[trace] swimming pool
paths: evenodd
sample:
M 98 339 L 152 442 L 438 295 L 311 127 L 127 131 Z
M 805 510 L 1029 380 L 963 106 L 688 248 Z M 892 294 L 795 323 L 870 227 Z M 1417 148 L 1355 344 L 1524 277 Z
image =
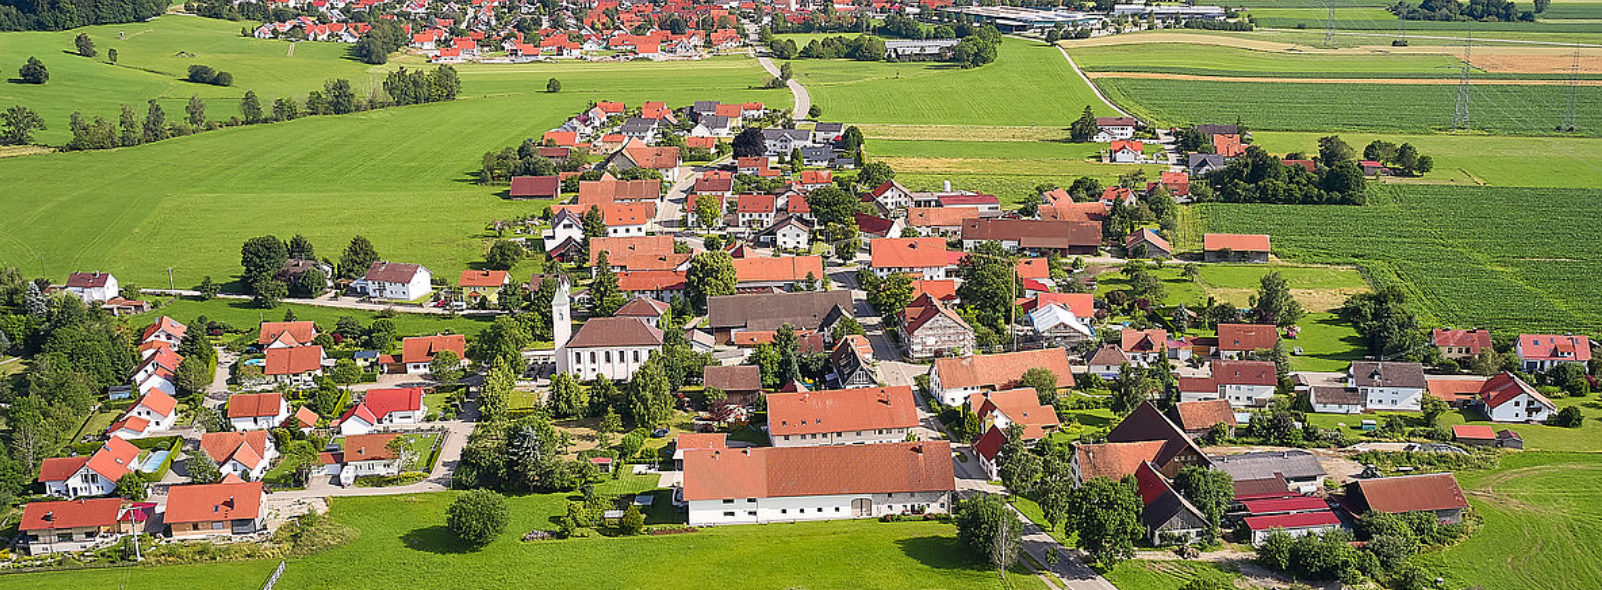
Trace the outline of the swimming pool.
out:
M 158 470 L 169 454 L 169 450 L 153 451 L 140 467 L 140 471 L 147 473 L 152 473 Z

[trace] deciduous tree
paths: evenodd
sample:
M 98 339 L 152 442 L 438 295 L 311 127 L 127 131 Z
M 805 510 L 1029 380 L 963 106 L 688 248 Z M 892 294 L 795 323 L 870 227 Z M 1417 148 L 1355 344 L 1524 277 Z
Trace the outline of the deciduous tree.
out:
M 500 494 L 489 490 L 478 489 L 467 491 L 456 498 L 449 507 L 447 513 L 447 526 L 459 539 L 473 546 L 483 546 L 496 538 L 505 528 L 508 522 L 508 512 L 505 500 Z

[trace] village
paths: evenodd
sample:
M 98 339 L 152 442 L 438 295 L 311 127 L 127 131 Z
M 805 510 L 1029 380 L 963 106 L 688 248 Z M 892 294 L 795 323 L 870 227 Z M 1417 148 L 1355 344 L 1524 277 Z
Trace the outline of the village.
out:
M 1162 306 L 1148 273 L 1172 267 L 1271 265 L 1274 250 L 1270 235 L 1206 234 L 1200 254 L 1178 257 L 1160 217 L 1191 195 L 1193 182 L 1247 154 L 1234 125 L 1160 131 L 1163 137 L 1200 132 L 1211 153 L 1175 152 L 1158 180 L 1132 175 L 1126 186 L 1051 188 L 1025 210 L 1004 208 L 997 197 L 949 186 L 930 192 L 908 190 L 885 165 L 863 160 L 861 132 L 841 123 L 801 121 L 761 104 L 598 102 L 540 138 L 530 154 L 571 169 L 547 176 L 509 176 L 504 198 L 555 202 L 514 230 L 516 244 L 546 258 L 545 270 L 525 280 L 500 270 L 467 270 L 448 284 L 421 265 L 377 259 L 355 280 L 339 279 L 328 263 L 280 255 L 274 276 L 285 284 L 313 286 L 305 303 L 372 306 L 405 313 L 475 313 L 501 316 L 485 334 L 405 334 L 368 349 L 359 329 L 300 320 L 264 321 L 241 349 L 210 350 L 219 332 L 163 316 L 136 332 L 139 360 L 126 383 L 106 393 L 127 408 L 103 433 L 40 465 L 38 501 L 26 503 L 15 545 L 24 564 L 119 546 L 127 537 L 183 542 L 262 543 L 281 525 L 327 508 L 325 497 L 460 489 L 465 452 L 488 424 L 532 412 L 543 420 L 626 415 L 636 438 L 610 448 L 605 427 L 563 432 L 561 447 L 580 483 L 626 474 L 656 478 L 662 493 L 623 497 L 589 526 L 616 527 L 644 508 L 688 528 L 841 519 L 936 518 L 993 493 L 1026 498 L 1035 516 L 1010 508 L 1006 519 L 1053 530 L 1079 504 L 1107 501 L 1121 484 L 1140 505 L 1127 532 L 1081 531 L 1079 552 L 1042 533 L 1023 538 L 1032 568 L 1055 571 L 1129 557 L 1136 547 L 1288 547 L 1288 538 L 1371 529 L 1377 512 L 1461 530 L 1469 506 L 1454 475 L 1377 462 L 1430 454 L 1465 457 L 1524 446 L 1516 426 L 1571 422 L 1544 393 L 1594 379 L 1593 344 L 1582 334 L 1521 334 L 1507 343 L 1487 329 L 1433 328 L 1421 349 L 1351 362 L 1341 371 L 1290 370 L 1290 357 L 1301 353 L 1300 305 L 1270 273 L 1248 307 Z M 116 315 L 149 313 L 150 303 L 127 298 L 110 272 L 79 272 L 49 291 Z M 1093 136 L 1115 163 L 1143 158 L 1135 119 L 1100 117 Z M 216 375 L 197 393 L 177 376 L 196 346 Z M 518 339 L 498 330 L 503 322 L 545 326 L 550 335 Z M 1094 267 L 1118 267 L 1130 289 L 1106 292 Z M 1459 410 L 1473 423 L 1439 427 L 1439 416 Z M 1312 172 L 1325 164 L 1287 158 L 1283 165 Z M 632 401 L 615 402 L 598 392 L 620 390 Z M 529 402 L 509 413 L 507 394 Z

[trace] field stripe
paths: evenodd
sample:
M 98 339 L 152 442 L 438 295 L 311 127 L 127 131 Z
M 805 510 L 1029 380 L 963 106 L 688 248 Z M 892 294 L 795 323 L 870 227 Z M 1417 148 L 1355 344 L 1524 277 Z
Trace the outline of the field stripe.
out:
M 1240 82 L 1265 83 L 1358 84 L 1422 85 L 1455 85 L 1459 83 L 1458 79 L 1435 78 L 1309 78 L 1218 76 L 1148 72 L 1090 72 L 1086 74 L 1090 79 L 1122 78 L 1195 81 Z M 1476 85 L 1508 85 L 1565 86 L 1571 84 L 1570 80 L 1537 79 L 1475 78 L 1472 83 Z M 1574 80 L 1575 85 L 1588 86 L 1602 86 L 1602 79 Z

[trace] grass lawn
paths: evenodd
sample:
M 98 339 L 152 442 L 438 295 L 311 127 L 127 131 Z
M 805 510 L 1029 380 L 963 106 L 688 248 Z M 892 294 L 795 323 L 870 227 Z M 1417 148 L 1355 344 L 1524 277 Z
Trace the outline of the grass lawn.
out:
M 102 409 L 88 416 L 73 440 L 75 442 L 86 436 L 97 436 L 105 434 L 107 429 L 121 415 L 124 410 Z
M 1278 272 L 1286 281 L 1294 296 L 1308 312 L 1325 311 L 1339 307 L 1349 295 L 1370 290 L 1357 268 L 1346 266 L 1307 267 L 1278 265 L 1228 265 L 1204 264 L 1199 267 L 1200 281 L 1207 295 L 1246 308 L 1251 298 L 1259 289 L 1261 278 L 1272 272 Z
M 861 62 L 846 60 L 791 60 L 795 78 L 809 89 L 814 104 L 822 107 L 825 119 L 855 124 L 866 123 L 894 124 L 1046 126 L 1065 129 L 1088 104 L 1100 115 L 1115 114 L 1097 100 L 1089 87 L 1076 75 L 1056 48 L 1037 42 L 1006 38 L 1001 45 L 997 62 L 967 71 L 950 64 L 934 62 L 907 63 Z
M 1520 137 L 1434 134 L 1388 135 L 1342 132 L 1341 138 L 1360 151 L 1371 141 L 1381 139 L 1399 144 L 1410 143 L 1435 160 L 1434 170 L 1417 179 L 1392 179 L 1388 182 L 1445 184 L 1466 186 L 1485 185 L 1508 187 L 1594 188 L 1602 184 L 1602 166 L 1596 165 L 1594 155 L 1602 151 L 1602 139 L 1569 137 Z M 1315 152 L 1320 133 L 1263 131 L 1253 133 L 1253 142 L 1271 153 L 1282 155 L 1294 151 Z M 1530 158 L 1530 153 L 1541 153 L 1542 157 Z
M 1110 185 L 1121 175 L 1144 169 L 1149 177 L 1156 177 L 1164 166 L 1105 164 L 1095 160 L 1105 145 L 1090 143 L 1077 144 L 1054 140 L 1007 141 L 892 140 L 874 139 L 869 141 L 867 149 L 877 158 L 889 164 L 898 171 L 897 180 L 911 188 L 914 184 L 936 188 L 946 179 L 952 179 L 953 188 L 986 191 L 975 186 L 989 187 L 1007 205 L 1015 204 L 1025 197 L 1038 194 L 1034 189 L 1035 185 L 1051 183 L 1066 186 L 1079 176 L 1093 176 Z
M 1178 590 L 1194 579 L 1201 577 L 1217 578 L 1232 581 L 1241 577 L 1237 574 L 1221 570 L 1211 562 L 1129 560 L 1121 563 L 1110 571 L 1104 573 L 1105 577 L 1120 590 Z
M 1148 272 L 1162 280 L 1166 293 L 1162 305 L 1177 305 L 1182 303 L 1194 310 L 1207 301 L 1207 294 L 1200 284 L 1183 277 L 1181 264 L 1167 263 L 1162 268 L 1152 269 L 1148 265 Z M 1128 280 L 1114 268 L 1097 276 L 1096 297 L 1104 297 L 1111 291 L 1128 289 Z
M 326 588 L 332 579 L 350 590 L 414 587 L 474 589 L 529 588 L 651 588 L 655 589 L 852 588 L 896 590 L 1002 588 L 1002 584 L 981 560 L 957 543 L 954 525 L 933 522 L 893 523 L 858 521 L 716 527 L 692 534 L 620 538 L 598 537 L 528 544 L 518 539 L 531 529 L 553 529 L 568 500 L 563 494 L 510 498 L 510 524 L 499 538 L 477 552 L 463 549 L 445 527 L 445 512 L 454 492 L 405 496 L 333 499 L 332 513 L 338 521 L 361 530 L 353 543 L 289 562 L 278 589 Z M 0 576 L 0 588 L 108 587 L 242 590 L 259 588 L 277 562 L 267 561 Z M 1044 588 L 1036 577 L 1017 575 L 1007 578 L 1012 588 Z M 357 576 L 347 575 L 354 564 L 386 564 Z
M 787 91 L 750 89 L 767 77 L 752 58 L 728 57 L 693 62 L 606 64 L 498 64 L 461 66 L 462 94 L 457 101 L 214 131 L 136 147 L 98 152 L 61 153 L 0 159 L 0 173 L 8 189 L 0 199 L 0 214 L 13 221 L 0 234 L 0 260 L 27 261 L 28 269 L 61 281 L 70 270 L 114 271 L 124 284 L 166 285 L 169 266 L 179 287 L 193 287 L 205 276 L 229 284 L 239 271 L 238 246 L 249 237 L 271 234 L 286 238 L 298 233 L 310 238 L 324 257 L 336 258 L 354 234 L 366 235 L 385 259 L 422 264 L 448 280 L 480 262 L 495 236 L 485 228 L 490 222 L 538 213 L 547 203 L 503 200 L 504 186 L 480 186 L 470 181 L 484 154 L 539 136 L 595 100 L 661 100 L 676 106 L 699 100 L 788 102 Z M 114 102 L 142 103 L 157 92 L 134 88 L 120 90 L 100 107 L 72 102 L 71 95 L 14 99 L 42 110 L 46 101 L 60 102 L 59 114 L 74 109 L 114 117 Z M 302 94 L 352 61 L 329 55 L 293 67 L 314 76 L 315 84 L 295 85 Z M 64 114 L 45 115 L 51 129 L 67 129 Z M 544 93 L 546 79 L 560 78 L 564 92 Z M 6 44 L 0 63 L 22 61 Z M 98 77 L 92 84 L 120 89 L 115 79 Z M 363 95 L 372 82 L 363 77 L 352 81 Z M 525 262 L 514 272 L 523 277 L 538 265 Z M 48 62 L 83 60 L 59 54 Z M 184 48 L 170 43 L 162 50 L 172 54 Z M 71 78 L 63 71 L 47 87 Z M 169 108 L 169 118 L 182 115 L 182 108 Z M 239 23 L 217 23 L 236 33 Z M 162 17 L 157 22 L 202 18 Z M 66 48 L 70 34 L 58 34 Z
M 225 299 L 202 300 L 185 298 L 169 301 L 153 311 L 130 319 L 131 325 L 149 324 L 164 314 L 187 324 L 200 316 L 228 324 L 235 328 L 253 331 L 262 321 L 278 321 L 283 319 L 286 310 L 293 310 L 298 320 L 317 322 L 323 332 L 331 331 L 340 317 L 348 316 L 356 318 L 366 325 L 376 319 L 376 312 L 361 310 L 294 304 L 281 304 L 275 309 L 260 309 L 247 300 Z M 400 335 L 419 335 L 441 333 L 475 334 L 490 325 L 489 316 L 456 316 L 410 313 L 400 313 L 391 319 Z
M 1434 575 L 1448 579 L 1448 587 L 1479 587 L 1488 590 L 1509 590 L 1529 588 L 1602 588 L 1602 498 L 1596 482 L 1602 475 L 1602 457 L 1594 453 L 1537 453 L 1523 452 L 1506 457 L 1498 470 L 1458 475 L 1471 506 L 1484 523 L 1473 537 L 1444 551 L 1428 553 L 1414 559 Z
M 1551 400 L 1560 407 L 1578 406 L 1586 417 L 1585 423 L 1579 428 L 1567 428 L 1534 424 L 1505 424 L 1488 422 L 1480 412 L 1472 410 L 1452 411 L 1442 415 L 1441 424 L 1448 426 L 1463 424 L 1489 425 L 1498 430 L 1509 429 L 1519 433 L 1525 442 L 1525 449 L 1532 451 L 1593 452 L 1597 450 L 1597 441 L 1602 439 L 1602 404 L 1586 398 L 1557 397 Z M 1375 419 L 1382 423 L 1387 417 L 1396 416 L 1417 419 L 1418 413 L 1377 412 L 1363 415 L 1306 414 L 1310 422 L 1326 428 L 1333 428 L 1344 422 L 1354 436 L 1361 435 L 1357 429 L 1362 419 Z
M 406 434 L 401 435 L 415 458 L 412 463 L 404 470 L 411 471 L 431 472 L 437 457 L 437 448 L 440 438 L 439 433 L 428 433 Z
M 1360 335 L 1352 325 L 1329 311 L 1307 314 L 1297 325 L 1302 329 L 1297 339 L 1285 341 L 1292 351 L 1300 347 L 1303 353 L 1291 356 L 1291 368 L 1295 371 L 1344 371 L 1354 360 L 1362 360 L 1368 351 Z
M 1499 332 L 1561 333 L 1567 331 L 1595 334 L 1602 330 L 1602 300 L 1582 277 L 1602 276 L 1602 244 L 1594 240 L 1505 240 L 1507 235 L 1590 235 L 1602 213 L 1602 191 L 1572 189 L 1417 186 L 1390 186 L 1375 188 L 1366 206 L 1302 206 L 1205 204 L 1198 206 L 1209 232 L 1271 233 L 1276 256 L 1301 263 L 1356 264 L 1376 286 L 1397 284 L 1414 297 L 1426 325 L 1482 326 Z

